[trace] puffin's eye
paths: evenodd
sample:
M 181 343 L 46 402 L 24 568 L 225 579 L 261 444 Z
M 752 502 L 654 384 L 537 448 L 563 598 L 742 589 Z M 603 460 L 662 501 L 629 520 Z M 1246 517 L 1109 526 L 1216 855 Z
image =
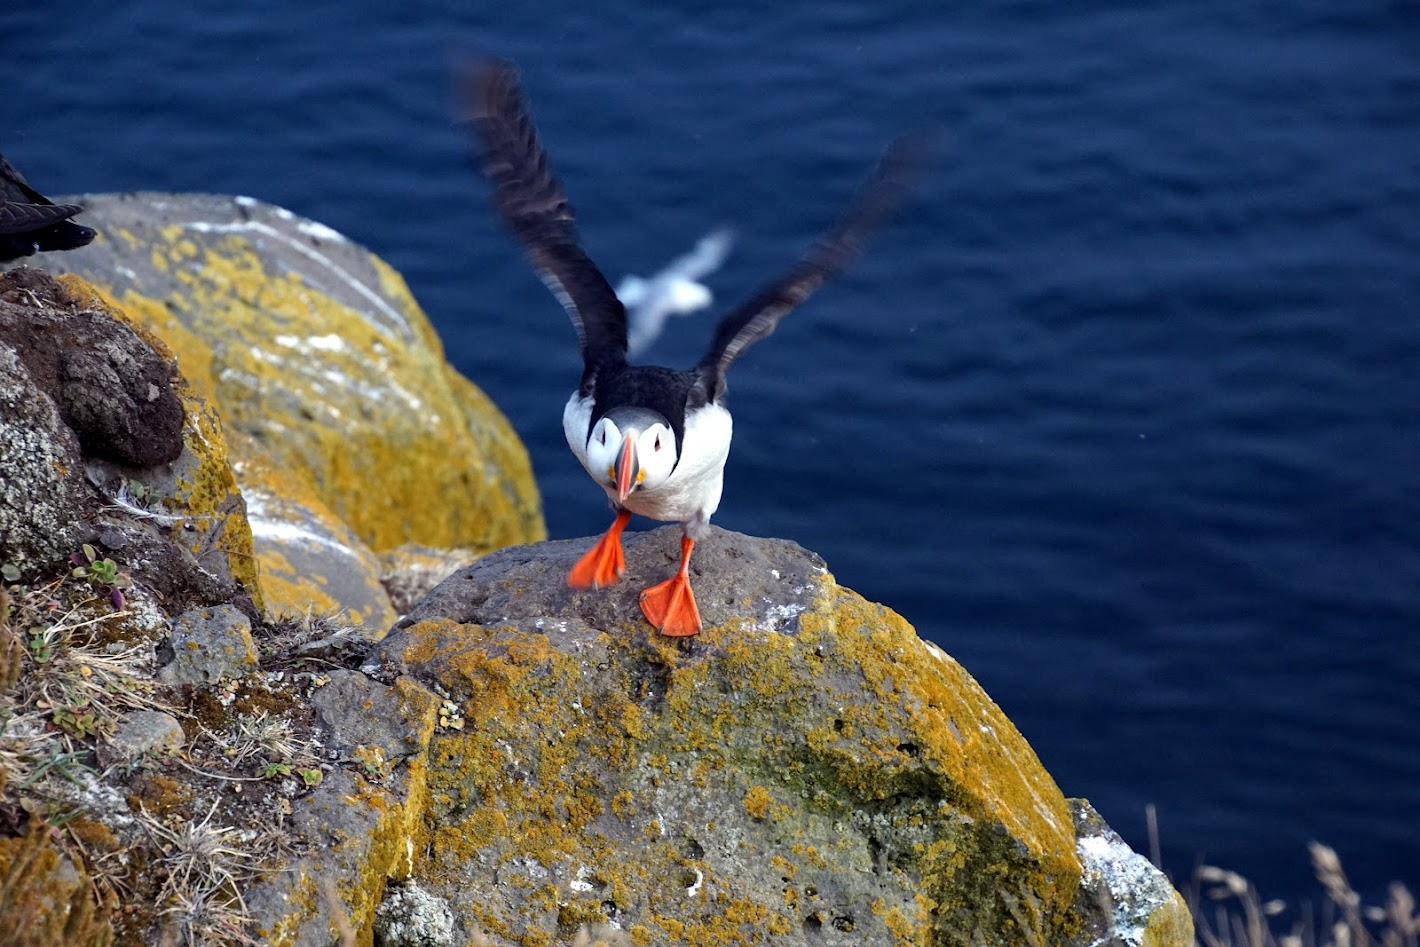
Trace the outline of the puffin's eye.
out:
M 606 445 L 606 430 L 604 426 L 600 428 L 599 440 L 602 445 Z
M 654 451 L 660 451 L 662 446 L 660 436 L 658 435 L 655 440 L 653 447 Z

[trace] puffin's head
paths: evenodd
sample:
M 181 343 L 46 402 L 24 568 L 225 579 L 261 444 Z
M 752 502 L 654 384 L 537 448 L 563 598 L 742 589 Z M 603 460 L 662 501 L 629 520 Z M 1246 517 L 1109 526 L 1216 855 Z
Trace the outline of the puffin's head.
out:
M 677 451 L 674 434 L 668 421 L 659 413 L 646 409 L 616 409 L 599 420 L 591 430 L 586 452 L 588 468 L 599 481 L 616 495 L 618 503 L 624 503 L 633 491 L 654 489 L 668 478 L 676 463 Z

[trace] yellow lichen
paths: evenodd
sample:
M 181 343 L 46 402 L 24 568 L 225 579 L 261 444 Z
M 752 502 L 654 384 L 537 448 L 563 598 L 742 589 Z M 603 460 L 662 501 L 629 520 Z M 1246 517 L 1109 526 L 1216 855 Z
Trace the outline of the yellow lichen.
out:
M 766 788 L 756 784 L 746 792 L 742 800 L 742 804 L 751 817 L 757 820 L 762 821 L 768 818 L 774 801 L 772 796 Z
M 233 234 L 215 238 L 174 224 L 159 229 L 152 250 L 154 266 L 180 288 L 157 299 L 129 286 L 118 300 L 111 286 L 99 285 L 97 292 L 165 339 L 198 393 L 218 405 L 228 426 L 255 435 L 284 463 L 306 469 L 327 505 L 377 551 L 412 542 L 441 547 L 464 546 L 481 551 L 544 537 L 545 530 L 526 452 L 503 416 L 482 393 L 446 365 L 434 331 L 398 277 L 372 257 L 382 285 L 404 322 L 386 324 L 348 307 L 294 274 L 267 270 L 261 254 L 245 237 Z M 309 338 L 341 340 L 315 349 L 300 349 Z M 89 274 L 101 284 L 104 274 Z
M 1177 891 L 1172 891 L 1169 899 L 1151 913 L 1142 935 L 1141 947 L 1176 947 L 1177 944 L 1194 944 L 1194 925 L 1192 916 L 1184 899 Z

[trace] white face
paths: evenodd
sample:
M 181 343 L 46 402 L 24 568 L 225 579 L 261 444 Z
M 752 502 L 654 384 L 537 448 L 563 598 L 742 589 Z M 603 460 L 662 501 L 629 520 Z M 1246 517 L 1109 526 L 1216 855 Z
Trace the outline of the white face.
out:
M 615 494 L 619 491 L 623 466 L 628 476 L 626 485 L 628 493 L 638 490 L 652 490 L 665 482 L 674 467 L 677 455 L 673 433 L 667 424 L 659 422 L 649 424 L 643 431 L 630 426 L 623 431 L 610 417 L 603 417 L 592 429 L 586 451 L 588 468 L 598 480 Z M 628 467 L 624 453 L 628 440 L 632 448 Z

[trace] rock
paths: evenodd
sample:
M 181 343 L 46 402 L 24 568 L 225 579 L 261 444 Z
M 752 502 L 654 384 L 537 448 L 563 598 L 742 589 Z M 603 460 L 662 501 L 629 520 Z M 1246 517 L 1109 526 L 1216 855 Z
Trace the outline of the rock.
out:
M 393 731 L 408 762 L 362 790 L 379 797 L 340 817 L 326 785 L 292 817 L 317 827 L 356 817 L 369 823 L 333 833 L 321 843 L 344 874 L 338 886 L 351 920 L 368 917 L 386 876 L 447 901 L 460 936 L 500 944 L 548 942 L 611 923 L 635 943 L 759 943 L 768 933 L 783 944 L 1129 944 L 1132 931 L 1147 930 L 1151 945 L 1191 944 L 1191 931 L 1179 931 L 1156 877 L 1133 901 L 1126 874 L 1111 884 L 1102 865 L 1138 865 L 1111 842 L 1100 859 L 1095 827 L 1077 828 L 1075 814 L 1015 728 L 962 668 L 891 613 L 836 585 L 817 558 L 790 543 L 715 531 L 697 547 L 695 583 L 707 629 L 682 642 L 656 636 L 640 618 L 636 592 L 675 568 L 680 534 L 670 527 L 628 539 L 629 575 L 612 590 L 568 590 L 564 576 L 587 542 L 546 543 L 497 552 L 451 577 L 412 610 L 380 647 L 383 678 L 397 682 L 399 706 L 371 704 L 371 715 L 400 721 Z M 328 920 L 301 921 L 297 911 L 266 925 L 303 943 L 316 943 Z M 274 879 L 262 903 L 295 906 L 313 880 Z M 385 842 L 390 822 L 405 825 L 407 848 Z M 1102 891 L 1130 909 L 1111 913 L 1102 906 Z M 341 795 L 360 799 L 359 779 Z
M 911 942 L 932 937 L 939 944 L 1015 943 L 1022 925 L 1043 942 L 1065 943 L 1078 921 L 1071 912 L 1081 876 L 1066 802 L 1010 722 L 954 662 L 915 636 L 900 618 L 833 585 L 818 559 L 791 544 L 714 531 L 698 547 L 696 588 L 707 630 L 684 646 L 653 635 L 639 615 L 637 591 L 673 571 L 680 533 L 668 527 L 628 542 L 629 574 L 615 589 L 578 593 L 564 579 L 585 543 L 554 543 L 496 554 L 452 578 L 414 609 L 383 647 L 391 662 L 415 679 L 448 692 L 475 726 L 442 736 L 431 749 L 431 856 L 416 878 L 481 894 L 463 913 L 465 926 L 535 937 L 602 920 L 649 932 L 650 942 L 745 937 L 751 929 L 771 931 L 786 944 Z
M 100 765 L 105 767 L 116 764 L 130 763 L 141 758 L 146 754 L 163 754 L 181 749 L 185 741 L 185 736 L 180 722 L 171 714 L 161 711 L 138 710 L 126 714 L 113 734 L 100 746 L 99 759 Z
M 0 461 L 6 475 L 0 485 L 0 560 L 26 573 L 61 563 L 81 544 L 84 528 L 76 513 L 89 497 L 77 438 L 62 420 L 53 401 L 39 389 L 12 346 L 0 340 Z
M 175 608 L 231 599 L 238 594 L 259 595 L 244 508 L 227 460 L 225 440 L 210 406 L 192 396 L 181 379 L 170 377 L 171 355 L 161 343 L 128 325 L 76 277 L 57 282 L 39 270 L 21 267 L 0 275 L 0 364 L 0 460 L 7 474 L 0 486 L 0 559 L 26 573 L 61 566 L 83 541 L 122 551 L 123 571 L 149 579 Z M 102 410 L 85 407 L 77 396 L 66 396 L 65 365 L 130 371 L 160 392 L 153 403 L 163 407 L 153 419 L 124 409 L 104 422 Z M 148 508 L 133 503 L 121 510 L 119 496 L 136 484 L 157 501 Z M 137 384 L 130 378 L 90 392 L 119 401 Z M 170 422 L 179 423 L 175 456 Z
M 330 681 L 316 692 L 314 706 L 328 732 L 326 745 L 345 757 L 371 763 L 370 767 L 390 767 L 423 752 L 422 726 L 410 727 L 401 708 L 402 698 L 399 690 L 375 681 L 363 674 L 347 670 L 335 670 L 329 673 Z
M 336 615 L 374 635 L 382 635 L 398 617 L 382 581 L 383 564 L 378 556 L 325 504 L 303 472 L 282 467 L 270 454 L 240 435 L 242 459 L 235 468 L 242 481 L 255 552 L 261 564 L 263 599 L 268 618 L 309 613 Z
M 320 858 L 300 860 L 288 870 L 267 876 L 243 893 L 261 942 L 293 947 L 328 947 L 340 918 L 362 933 L 373 929 L 376 908 L 385 896 L 388 883 L 407 881 L 416 863 L 427 802 L 425 752 L 435 727 L 437 699 L 425 689 L 404 680 L 384 688 L 357 676 L 333 677 L 329 696 L 318 690 L 315 701 L 330 732 L 326 742 L 356 763 L 355 770 L 335 769 L 312 794 L 297 801 L 290 820 L 291 833 L 321 853 Z
M 41 260 L 56 272 L 77 272 L 167 342 L 196 391 L 218 405 L 226 425 L 265 447 L 278 466 L 306 474 L 324 504 L 375 552 L 412 542 L 438 547 L 466 546 L 482 551 L 545 536 L 539 502 L 525 450 L 500 411 L 446 363 L 440 342 L 398 275 L 379 259 L 328 228 L 252 199 L 194 195 L 128 194 L 84 196 L 86 215 L 102 232 L 93 246 Z
M 0 298 L 11 302 L 0 307 L 0 337 L 17 350 L 38 387 L 52 398 L 69 428 L 74 430 L 86 454 L 146 468 L 175 460 L 182 450 L 183 409 L 171 383 L 175 367 L 129 327 L 104 313 L 76 307 L 76 301 L 43 272 L 22 266 L 6 274 L 0 285 Z M 14 304 L 23 295 L 33 304 L 22 307 Z
M 451 947 L 456 943 L 453 913 L 447 901 L 430 893 L 414 882 L 407 885 L 391 887 L 376 911 L 375 935 L 382 947 Z
M 258 655 L 251 631 L 251 621 L 237 608 L 230 605 L 220 605 L 209 609 L 194 609 L 180 615 L 174 620 L 171 641 L 174 659 L 160 670 L 158 678 L 169 685 L 192 684 L 210 684 L 221 680 L 238 678 L 257 669 Z
M 1078 837 L 1077 845 L 1084 873 L 1082 899 L 1091 904 L 1108 906 L 1108 913 L 1087 914 L 1093 925 L 1090 947 L 1153 947 L 1157 945 L 1193 943 L 1193 923 L 1187 904 L 1161 871 L 1141 855 L 1132 851 L 1085 800 L 1070 800 Z
M 470 549 L 441 550 L 410 543 L 381 554 L 381 580 L 399 617 L 403 617 L 417 602 L 455 572 L 475 561 L 479 557 Z

